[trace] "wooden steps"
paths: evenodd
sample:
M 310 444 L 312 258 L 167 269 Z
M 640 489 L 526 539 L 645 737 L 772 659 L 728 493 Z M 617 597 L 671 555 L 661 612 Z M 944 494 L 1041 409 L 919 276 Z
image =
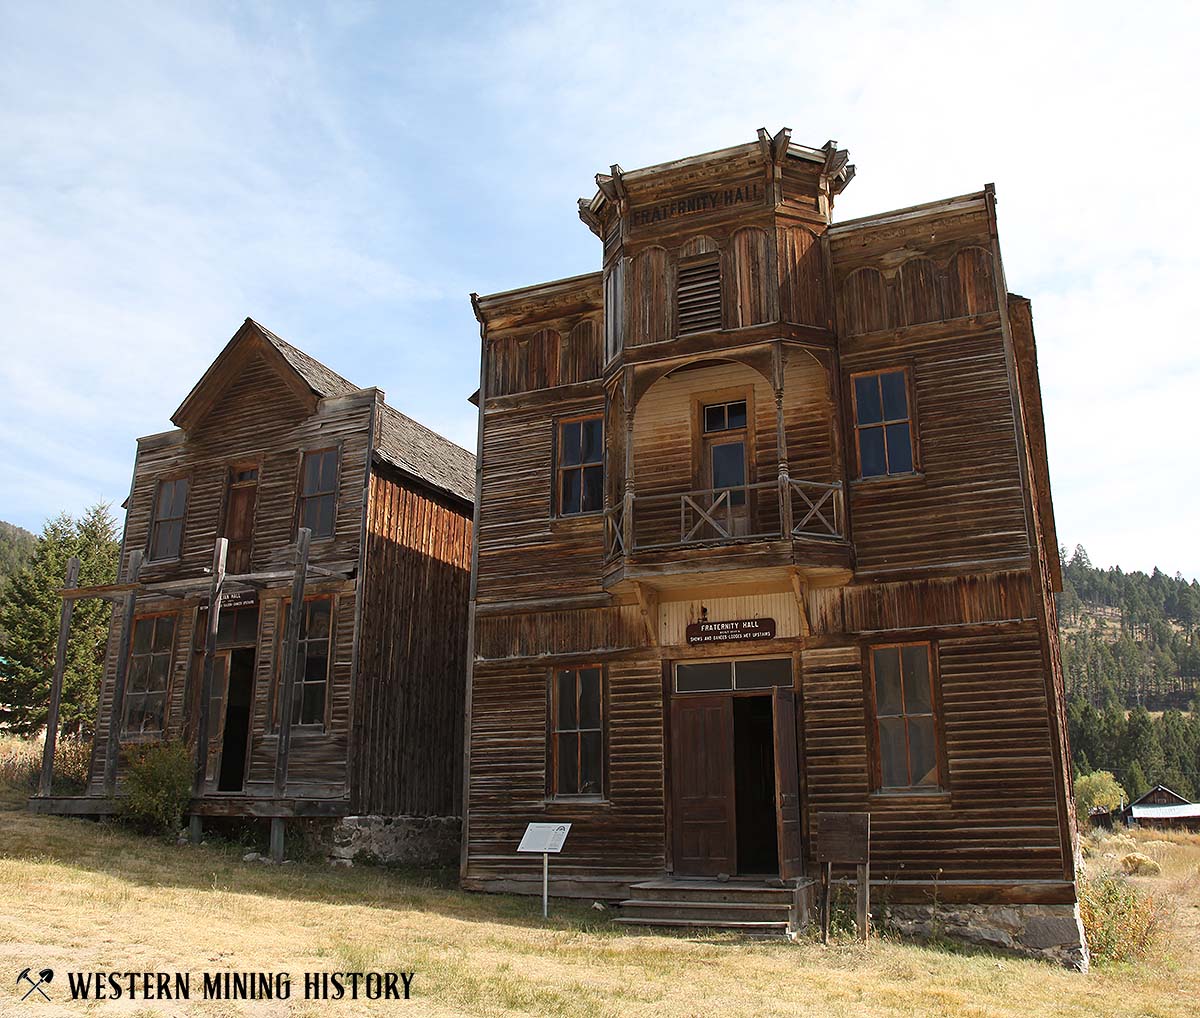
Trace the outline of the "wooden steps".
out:
M 626 925 L 697 929 L 725 929 L 755 935 L 785 936 L 792 918 L 793 888 L 745 880 L 722 881 L 694 879 L 659 879 L 633 885 L 630 898 L 619 903 L 620 915 L 614 921 Z

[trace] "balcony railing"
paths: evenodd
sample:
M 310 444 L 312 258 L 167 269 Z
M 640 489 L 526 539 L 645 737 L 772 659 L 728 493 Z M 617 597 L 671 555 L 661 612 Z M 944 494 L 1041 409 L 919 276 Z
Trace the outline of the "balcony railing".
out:
M 841 540 L 845 534 L 842 484 L 780 478 L 779 482 L 766 482 L 721 489 L 700 489 L 676 493 L 627 496 L 605 512 L 606 556 L 609 560 L 633 552 L 764 540 L 801 539 Z

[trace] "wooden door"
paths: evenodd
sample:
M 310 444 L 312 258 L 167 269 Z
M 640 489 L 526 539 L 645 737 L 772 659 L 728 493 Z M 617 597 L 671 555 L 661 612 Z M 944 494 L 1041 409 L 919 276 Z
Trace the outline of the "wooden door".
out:
M 673 697 L 671 707 L 672 781 L 674 841 L 674 868 L 677 875 L 713 876 L 736 873 L 733 725 L 732 697 L 725 695 L 707 696 L 684 695 Z
M 257 468 L 235 468 L 230 471 L 226 507 L 224 535 L 229 541 L 227 556 L 227 572 L 234 574 L 243 574 L 251 571 L 251 558 L 257 491 Z
M 775 687 L 773 698 L 775 786 L 779 867 L 781 879 L 793 879 L 803 875 L 803 865 L 796 708 L 794 690 L 790 687 Z
M 208 715 L 209 742 L 207 758 L 206 781 L 215 783 L 219 772 L 221 753 L 224 736 L 225 708 L 229 675 L 230 655 L 229 651 L 217 651 L 214 657 L 213 682 Z

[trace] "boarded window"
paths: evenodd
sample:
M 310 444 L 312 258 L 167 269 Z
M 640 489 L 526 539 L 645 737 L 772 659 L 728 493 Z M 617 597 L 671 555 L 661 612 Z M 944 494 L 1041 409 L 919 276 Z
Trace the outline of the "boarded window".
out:
M 150 549 L 150 560 L 176 559 L 180 557 L 188 491 L 188 478 L 177 478 L 159 482 L 155 501 Z
M 292 701 L 292 725 L 324 726 L 326 718 L 327 690 L 332 652 L 332 618 L 333 598 L 326 597 L 305 601 L 299 638 L 298 663 Z M 277 657 L 276 692 L 273 714 L 277 726 L 281 706 L 285 663 L 286 634 Z M 285 601 L 280 608 L 285 621 L 290 610 L 289 604 Z
M 720 254 L 710 254 L 699 258 L 680 263 L 678 271 L 677 293 L 678 331 L 681 335 L 691 333 L 720 329 L 722 324 Z
M 910 405 L 907 370 L 903 368 L 856 375 L 852 378 L 856 441 L 860 478 L 910 473 L 914 470 L 912 415 Z
M 557 436 L 557 498 L 558 514 L 562 516 L 599 512 L 603 511 L 604 465 L 603 416 L 596 415 L 559 421 Z
M 929 643 L 873 647 L 870 651 L 877 733 L 877 786 L 882 789 L 915 788 L 936 788 L 939 784 L 935 702 L 933 694 Z
M 553 742 L 551 755 L 552 795 L 602 795 L 603 727 L 602 672 L 599 667 L 560 670 L 555 673 L 552 692 Z
M 299 527 L 311 529 L 314 539 L 333 536 L 336 511 L 338 469 L 338 449 L 332 448 L 307 452 L 303 456 L 299 518 Z
M 173 654 L 175 627 L 175 615 L 136 619 L 124 703 L 124 731 L 126 735 L 163 732 L 167 690 Z

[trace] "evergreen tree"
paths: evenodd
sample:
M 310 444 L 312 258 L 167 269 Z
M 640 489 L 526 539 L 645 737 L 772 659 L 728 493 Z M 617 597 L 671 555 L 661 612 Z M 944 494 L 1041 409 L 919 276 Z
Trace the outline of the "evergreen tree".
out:
M 1130 767 L 1125 779 L 1124 786 L 1128 791 L 1131 800 L 1138 798 L 1149 790 L 1150 785 L 1140 764 L 1135 760 Z
M 0 724 L 19 734 L 34 734 L 46 725 L 50 686 L 53 674 L 61 608 L 60 591 L 70 556 L 80 557 L 79 585 L 86 586 L 115 582 L 119 549 L 115 522 L 107 504 L 97 504 L 76 521 L 64 513 L 46 523 L 30 561 L 14 576 L 0 595 Z M 81 599 L 74 605 L 59 719 L 65 732 L 82 733 L 93 723 L 112 608 L 105 600 Z

